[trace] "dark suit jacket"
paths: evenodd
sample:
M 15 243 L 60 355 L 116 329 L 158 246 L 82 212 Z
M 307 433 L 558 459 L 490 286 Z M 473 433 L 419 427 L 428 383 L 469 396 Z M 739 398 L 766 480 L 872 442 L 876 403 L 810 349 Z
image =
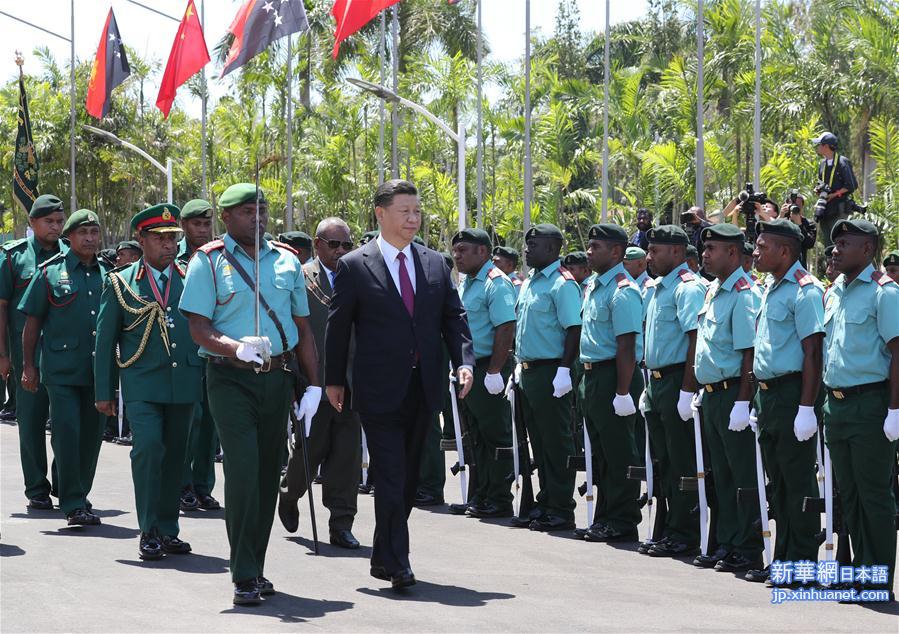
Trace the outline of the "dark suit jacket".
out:
M 319 376 L 324 378 L 325 366 L 325 336 L 329 310 L 333 291 L 327 272 L 322 266 L 320 261 L 317 257 L 303 266 L 309 307 L 310 311 L 309 321 L 313 334 L 319 359 Z M 346 387 L 351 387 L 352 362 L 355 350 L 355 339 L 351 336 L 348 357 L 347 372 L 345 381 Z M 323 390 L 321 399 L 327 402 L 327 396 Z
M 448 371 L 443 357 L 442 342 L 446 342 L 453 366 L 474 365 L 471 337 L 464 309 L 443 257 L 439 253 L 416 244 L 411 245 L 416 275 L 416 287 L 414 317 L 409 316 L 380 251 L 376 239 L 339 259 L 328 320 L 325 345 L 325 385 L 343 385 L 346 374 L 350 335 L 355 325 L 356 345 L 352 377 L 354 409 L 363 413 L 388 413 L 398 409 L 407 392 L 417 349 L 422 386 L 428 409 L 435 411 L 441 409 L 444 400 L 442 378 Z

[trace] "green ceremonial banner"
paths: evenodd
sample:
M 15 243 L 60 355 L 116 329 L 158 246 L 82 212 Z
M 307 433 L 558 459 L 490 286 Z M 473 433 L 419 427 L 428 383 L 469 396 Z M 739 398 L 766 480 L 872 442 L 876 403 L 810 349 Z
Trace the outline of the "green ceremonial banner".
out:
M 27 215 L 34 200 L 38 195 L 38 176 L 39 166 L 33 140 L 28 106 L 23 77 L 20 75 L 19 85 L 20 91 L 17 118 L 17 131 L 14 160 L 13 183 L 14 197 L 23 208 Z

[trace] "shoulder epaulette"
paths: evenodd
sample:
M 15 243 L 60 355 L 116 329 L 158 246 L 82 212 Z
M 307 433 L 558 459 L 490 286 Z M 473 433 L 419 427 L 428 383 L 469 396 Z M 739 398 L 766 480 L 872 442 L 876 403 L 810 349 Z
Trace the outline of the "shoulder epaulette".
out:
M 617 287 L 620 288 L 628 287 L 630 285 L 630 281 L 627 276 L 627 275 L 623 273 L 616 274 Z
M 49 265 L 56 262 L 61 259 L 65 259 L 65 254 L 59 252 L 46 260 L 38 266 L 42 269 Z
M 208 255 L 213 251 L 218 250 L 224 248 L 225 244 L 223 240 L 214 240 L 198 247 L 197 251 L 202 251 Z
M 734 288 L 739 292 L 751 289 L 751 283 L 745 277 L 741 277 L 735 282 Z
M 298 251 L 289 245 L 278 241 L 273 240 L 269 243 L 276 247 L 282 248 L 287 250 L 293 254 L 298 256 Z
M 144 276 L 146 269 L 146 267 L 141 263 L 137 271 L 135 278 L 135 280 L 140 281 Z
M 491 279 L 499 278 L 504 276 L 503 272 L 497 267 L 494 267 L 488 271 L 488 278 Z
M 877 282 L 881 286 L 885 286 L 891 283 L 896 283 L 892 278 L 881 271 L 873 271 L 871 276 L 872 280 Z
M 182 268 L 179 264 L 180 264 L 176 258 L 173 262 L 173 267 L 178 274 L 182 279 L 185 278 L 186 272 L 186 270 Z
M 691 271 L 683 269 L 679 271 L 678 275 L 683 282 L 693 281 L 695 278 L 694 274 Z
M 560 267 L 559 270 L 560 275 L 565 279 L 571 281 L 576 281 L 572 273 L 568 269 L 564 267 Z
M 814 283 L 815 279 L 809 272 L 802 269 L 797 269 L 794 274 L 794 278 L 801 287 Z
M 25 244 L 27 242 L 27 238 L 18 239 L 10 240 L 4 243 L 0 247 L 4 251 L 10 251 L 20 246 Z
M 523 282 L 521 279 L 517 278 L 511 281 L 514 286 L 520 286 L 524 283 Z

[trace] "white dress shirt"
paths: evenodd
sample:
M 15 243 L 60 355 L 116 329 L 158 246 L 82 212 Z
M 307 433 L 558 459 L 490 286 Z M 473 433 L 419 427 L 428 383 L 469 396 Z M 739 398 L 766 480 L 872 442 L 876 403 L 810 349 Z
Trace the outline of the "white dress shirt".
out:
M 377 241 L 380 250 L 388 270 L 395 285 L 397 292 L 401 294 L 400 279 L 400 261 L 396 258 L 400 252 L 397 248 L 390 244 L 379 235 Z M 412 286 L 414 292 L 416 288 L 416 275 L 412 252 L 409 244 L 402 251 L 405 256 L 405 266 L 409 276 Z

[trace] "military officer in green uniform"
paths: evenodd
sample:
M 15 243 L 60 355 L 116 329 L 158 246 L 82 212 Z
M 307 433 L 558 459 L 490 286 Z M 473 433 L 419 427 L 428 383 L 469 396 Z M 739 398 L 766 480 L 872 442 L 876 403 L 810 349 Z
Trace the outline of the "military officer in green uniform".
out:
M 15 386 L 20 456 L 29 508 L 48 511 L 54 507 L 50 497 L 51 485 L 47 478 L 46 424 L 49 414 L 49 397 L 43 385 L 39 385 L 36 392 L 25 391 L 20 384 L 23 368 L 22 337 L 26 316 L 18 308 L 21 298 L 40 264 L 59 253 L 64 253 L 69 249 L 59 238 L 65 222 L 62 200 L 50 194 L 44 194 L 35 199 L 29 214 L 29 223 L 34 235 L 24 239 L 7 242 L 0 250 L 0 374 Z M 39 368 L 39 359 L 35 358 L 35 365 Z
M 832 324 L 824 381 L 826 388 L 824 411 L 825 439 L 830 452 L 835 477 L 839 484 L 843 512 L 854 549 L 853 566 L 888 566 L 888 579 L 875 580 L 863 589 L 888 589 L 892 598 L 897 542 L 895 523 L 896 504 L 890 481 L 895 462 L 896 442 L 899 437 L 899 286 L 887 275 L 874 269 L 880 238 L 876 226 L 865 220 L 838 220 L 832 233 L 834 264 L 842 274 L 832 287 L 825 319 Z
M 469 501 L 467 515 L 474 517 L 512 517 L 512 497 L 508 477 L 513 468 L 511 456 L 497 457 L 496 448 L 511 446 L 511 408 L 503 393 L 514 365 L 509 354 L 514 341 L 515 321 L 515 292 L 509 278 L 492 263 L 492 245 L 489 235 L 483 230 L 470 228 L 459 231 L 452 238 L 454 261 L 459 272 L 464 276 L 459 286 L 459 293 L 466 311 L 475 354 L 474 383 L 471 391 L 461 404 L 465 411 L 474 450 L 473 462 L 477 465 L 477 490 Z
M 698 502 L 696 494 L 679 489 L 680 478 L 694 475 L 696 471 L 692 402 L 697 386 L 693 370 L 699 314 L 706 290 L 686 263 L 687 235 L 682 228 L 674 225 L 663 225 L 647 230 L 649 243 L 648 264 L 660 277 L 655 280 L 653 293 L 647 305 L 645 333 L 645 364 L 649 371 L 649 383 L 644 394 L 644 411 L 654 455 L 658 458 L 661 480 L 668 506 L 662 539 L 651 545 L 644 544 L 641 551 L 657 557 L 685 555 L 694 553 L 699 543 L 699 519 L 691 512 Z
M 821 383 L 823 324 L 823 286 L 799 262 L 802 234 L 798 226 L 786 218 L 759 223 L 754 259 L 759 270 L 772 277 L 765 289 L 757 319 L 753 371 L 758 387 L 755 403 L 758 421 L 759 438 L 766 470 L 773 489 L 769 500 L 777 525 L 773 559 L 783 561 L 816 560 L 818 548 L 816 537 L 820 523 L 818 515 L 802 511 L 804 497 L 817 497 L 816 472 L 816 447 L 813 438 L 819 427 L 815 407 Z M 768 570 L 747 571 L 746 580 L 766 581 Z
M 575 453 L 572 419 L 572 383 L 571 368 L 577 360 L 581 326 L 581 295 L 579 286 L 572 275 L 562 267 L 559 256 L 563 242 L 563 236 L 559 228 L 551 224 L 537 224 L 530 227 L 525 235 L 525 256 L 528 266 L 532 267 L 518 297 L 515 350 L 519 364 L 514 373 L 522 395 L 521 406 L 537 465 L 540 491 L 536 497 L 536 505 L 527 518 L 512 518 L 512 525 L 538 531 L 570 530 L 574 528 L 574 502 L 575 470 L 568 467 L 568 457 Z
M 523 281 L 517 271 L 520 256 L 517 250 L 511 247 L 505 246 L 496 246 L 493 250 L 493 255 L 492 260 L 495 266 L 501 270 L 511 281 L 517 297 L 520 292 Z
M 118 268 L 137 261 L 142 256 L 142 250 L 138 241 L 132 240 L 127 240 L 119 243 L 116 248 L 116 256 L 115 267 Z
M 34 394 L 42 384 L 46 387 L 54 417 L 51 433 L 51 440 L 58 476 L 59 508 L 66 515 L 69 525 L 100 525 L 100 518 L 92 513 L 88 495 L 92 487 L 103 434 L 103 421 L 94 405 L 94 376 L 92 372 L 97 315 L 99 310 L 103 279 L 109 267 L 96 256 L 101 240 L 99 221 L 95 212 L 83 208 L 70 215 L 61 234 L 70 241 L 68 253 L 60 253 L 41 264 L 19 303 L 18 309 L 27 316 L 23 334 L 23 389 Z M 38 344 L 41 349 L 41 369 L 37 369 L 35 363 Z
M 883 261 L 883 266 L 886 273 L 890 278 L 899 283 L 899 249 L 897 249 L 888 254 L 888 255 Z
M 206 510 L 215 510 L 220 508 L 220 503 L 211 495 L 215 482 L 214 458 L 218 441 L 206 393 L 204 376 L 203 401 L 197 404 L 190 430 L 184 474 L 183 487 L 180 504 L 183 511 L 190 511 L 199 508 Z M 213 239 L 212 206 L 208 201 L 201 199 L 194 199 L 187 202 L 181 210 L 180 221 L 184 234 L 178 245 L 177 259 L 182 268 L 186 269 L 191 256 L 201 246 Z
M 309 309 L 302 266 L 293 249 L 286 245 L 263 238 L 269 213 L 264 193 L 248 182 L 231 185 L 219 198 L 226 235 L 201 247 L 191 260 L 179 309 L 189 318 L 192 337 L 207 360 L 206 374 L 209 403 L 224 453 L 226 526 L 231 552 L 230 560 L 234 604 L 258 604 L 261 594 L 274 594 L 274 585 L 264 577 L 265 556 L 275 512 L 288 418 L 298 376 L 291 372 L 296 357 L 310 385 L 294 409 L 300 428 L 293 431 L 302 435 L 306 417 L 313 419 L 321 399 L 316 352 L 312 330 L 308 321 Z M 257 239 L 259 246 L 259 296 L 270 309 L 260 309 L 259 333 L 254 335 L 256 309 L 254 276 Z
M 187 326 L 187 320 L 178 313 L 177 304 L 183 293 L 185 271 L 176 260 L 179 208 L 170 204 L 160 204 L 141 211 L 131 219 L 131 228 L 138 236 L 144 254 L 138 261 L 110 272 L 104 285 L 98 319 L 95 367 L 97 409 L 104 415 L 115 416 L 117 407 L 116 388 L 120 385 L 132 432 L 133 446 L 130 455 L 140 536 L 139 557 L 145 560 L 158 559 L 167 554 L 190 553 L 190 545 L 179 538 L 179 505 L 186 447 L 195 403 L 202 399 L 201 363 Z
M 751 283 L 741 265 L 744 236 L 737 226 L 725 223 L 710 226 L 701 231 L 704 270 L 716 276 L 705 295 L 705 302 L 700 312 L 694 365 L 696 378 L 702 392 L 704 440 L 711 462 L 717 511 L 716 550 L 696 557 L 694 566 L 731 572 L 761 567 L 762 539 L 754 523 L 758 515 L 750 505 L 737 504 L 737 489 L 756 487 L 755 438 L 749 424 L 756 308 Z
M 583 535 L 587 541 L 635 541 L 641 516 L 638 504 L 639 482 L 627 478 L 628 467 L 638 462 L 635 434 L 636 399 L 643 390 L 643 380 L 636 363 L 642 359 L 642 294 L 622 265 L 628 241 L 627 232 L 619 225 L 604 223 L 591 226 L 588 234 L 589 246 L 587 253 L 594 274 L 587 288 L 583 304 L 580 356 L 584 369 L 580 398 L 591 442 L 595 478 L 599 491 L 599 503 L 593 523 Z

